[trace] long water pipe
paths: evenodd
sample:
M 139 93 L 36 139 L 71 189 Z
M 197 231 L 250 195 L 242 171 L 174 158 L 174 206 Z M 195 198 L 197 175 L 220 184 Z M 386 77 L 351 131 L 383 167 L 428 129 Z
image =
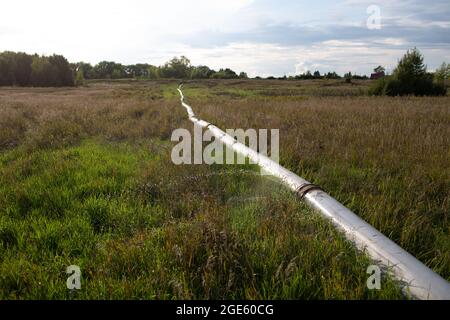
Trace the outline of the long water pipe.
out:
M 288 187 L 299 195 L 311 207 L 329 219 L 339 230 L 343 231 L 347 239 L 353 242 L 357 248 L 368 253 L 373 260 L 378 261 L 388 269 L 392 275 L 404 285 L 403 289 L 405 293 L 417 299 L 450 300 L 450 283 L 444 279 L 395 243 L 325 192 L 319 187 L 309 182 L 283 167 L 271 159 L 249 148 L 217 127 L 203 120 L 197 118 L 189 105 L 184 102 L 184 97 L 180 85 L 178 89 L 182 106 L 186 109 L 190 121 L 210 131 L 216 138 L 236 152 L 248 158 L 272 175 L 278 178 Z

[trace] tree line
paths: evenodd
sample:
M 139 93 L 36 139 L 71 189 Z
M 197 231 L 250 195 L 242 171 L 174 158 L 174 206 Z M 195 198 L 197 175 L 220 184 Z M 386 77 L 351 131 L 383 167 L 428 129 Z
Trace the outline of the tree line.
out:
M 70 63 L 62 55 L 40 56 L 36 54 L 32 55 L 21 52 L 4 51 L 0 53 L 0 86 L 71 86 L 81 84 L 87 79 L 125 79 L 129 78 L 148 79 L 248 79 L 246 72 L 237 73 L 231 69 L 227 68 L 216 71 L 206 66 L 192 66 L 190 60 L 184 56 L 174 58 L 160 66 L 143 63 L 127 65 L 110 61 L 102 61 L 93 66 L 89 63 L 84 62 Z M 296 80 L 321 79 L 341 79 L 342 77 L 335 72 L 329 72 L 322 75 L 317 70 L 313 73 L 307 71 L 302 74 L 286 77 L 269 77 L 265 79 Z M 343 78 L 362 79 L 367 79 L 367 76 L 359 76 L 348 73 Z
M 36 86 L 73 86 L 74 82 L 73 71 L 67 59 L 61 55 L 44 56 L 40 56 L 36 54 L 32 55 L 20 52 L 14 52 L 6 51 L 0 53 L 0 85 Z
M 159 67 L 145 63 L 126 65 L 112 61 L 102 61 L 94 65 L 84 62 L 70 63 L 62 55 L 40 56 L 36 54 L 32 55 L 21 52 L 4 51 L 0 55 L 0 85 L 37 86 L 70 86 L 82 84 L 84 80 L 95 79 L 207 79 L 247 79 L 248 75 L 244 72 L 237 73 L 229 68 L 224 68 L 217 71 L 204 65 L 192 66 L 190 60 L 184 56 L 174 58 Z M 267 77 L 266 79 L 298 80 L 319 79 L 341 79 L 342 77 L 335 72 L 329 72 L 322 75 L 317 70 L 313 73 L 309 71 L 295 76 L 273 77 Z M 366 76 L 349 75 L 354 79 L 366 79 Z
M 286 76 L 275 78 L 277 77 L 270 76 L 265 79 L 267 79 L 271 80 L 275 79 L 282 80 L 301 80 L 324 79 L 343 79 L 341 78 L 350 79 L 354 79 L 365 80 L 370 78 L 366 75 L 361 75 L 353 74 L 350 72 L 346 73 L 342 76 L 333 71 L 334 72 L 329 72 L 321 74 L 320 71 L 317 70 L 312 73 L 311 71 L 307 70 L 307 71 L 297 75 L 293 76 Z M 260 79 L 262 79 L 259 77 L 255 77 Z
M 128 78 L 141 79 L 248 79 L 246 72 L 237 73 L 229 68 L 221 69 L 217 71 L 203 65 L 199 66 L 192 66 L 190 60 L 184 56 L 174 58 L 160 66 L 143 63 L 131 65 L 125 65 L 111 61 L 103 61 L 93 65 L 84 62 L 70 63 L 64 56 L 55 54 L 50 56 L 38 55 L 30 55 L 22 52 L 0 51 L 0 86 L 72 86 L 82 84 L 85 79 L 124 79 Z M 397 66 L 392 75 L 384 76 L 376 81 L 369 93 L 377 95 L 385 94 L 390 95 L 445 95 L 447 84 L 450 78 L 450 65 L 444 63 L 433 73 L 428 72 L 423 62 L 424 58 L 418 50 L 414 48 L 406 53 Z M 323 79 L 339 79 L 344 78 L 348 83 L 353 79 L 369 79 L 364 75 L 356 75 L 349 72 L 342 77 L 335 72 L 330 72 L 322 74 L 317 70 L 312 73 L 308 71 L 298 75 L 278 78 L 270 77 L 265 79 L 296 80 Z
M 85 79 L 124 79 L 128 78 L 149 79 L 237 79 L 239 78 L 244 79 L 249 78 L 245 72 L 238 74 L 229 68 L 221 69 L 218 71 L 211 69 L 207 66 L 192 66 L 190 60 L 184 56 L 180 57 L 175 57 L 161 66 L 157 66 L 146 64 L 125 65 L 110 61 L 104 61 L 100 62 L 94 66 L 88 63 L 82 62 L 72 64 L 72 68 L 75 72 L 76 76 L 76 81 L 79 82 Z
M 37 54 L 31 55 L 21 52 L 4 51 L 6 52 L 0 52 L 0 86 L 73 86 L 81 83 L 86 79 L 125 79 L 129 78 L 148 79 L 235 79 L 239 78 L 244 79 L 249 78 L 245 72 L 237 73 L 229 68 L 221 69 L 217 71 L 205 66 L 192 66 L 188 58 L 183 56 L 174 58 L 161 66 L 157 66 L 143 63 L 131 65 L 125 65 L 111 61 L 102 61 L 93 66 L 89 63 L 82 62 L 74 63 L 69 63 L 67 59 L 61 55 L 42 56 Z

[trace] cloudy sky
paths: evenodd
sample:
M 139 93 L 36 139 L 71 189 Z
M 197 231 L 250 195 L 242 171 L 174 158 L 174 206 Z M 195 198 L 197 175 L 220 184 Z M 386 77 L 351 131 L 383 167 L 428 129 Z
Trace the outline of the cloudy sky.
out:
M 335 0 L 316 0 L 312 1 L 294 0 L 165 0 L 161 1 L 151 0 L 3 0 L 1 7 L 0 32 L 0 51 L 7 50 L 44 54 L 61 53 L 73 62 L 80 61 L 96 63 L 102 60 L 111 60 L 127 64 L 142 62 L 160 65 L 174 56 L 186 55 L 194 65 L 207 65 L 213 68 L 230 67 L 236 71 L 246 71 L 251 76 L 290 75 L 310 70 L 346 72 L 369 74 L 373 68 L 380 64 L 391 70 L 401 56 L 408 48 L 417 47 L 423 52 L 428 69 L 434 69 L 444 61 L 450 62 L 450 0 L 399 0 L 395 1 Z M 376 19 L 379 8 L 380 20 Z

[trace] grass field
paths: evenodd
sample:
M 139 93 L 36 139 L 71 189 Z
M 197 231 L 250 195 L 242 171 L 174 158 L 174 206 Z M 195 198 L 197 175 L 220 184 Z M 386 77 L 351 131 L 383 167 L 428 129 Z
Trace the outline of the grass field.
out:
M 333 227 L 276 182 L 261 176 L 253 165 L 173 165 L 170 159 L 172 131 L 177 128 L 193 128 L 179 102 L 175 81 L 114 81 L 90 83 L 86 86 L 68 89 L 38 88 L 0 88 L 0 299 L 183 299 L 234 298 L 257 299 L 402 299 L 401 285 L 383 277 L 381 290 L 368 290 L 366 269 L 372 262 L 339 234 Z M 432 98 L 392 98 L 367 96 L 368 80 L 347 84 L 340 80 L 320 81 L 222 81 L 194 81 L 185 85 L 184 94 L 198 116 L 223 128 L 280 128 L 280 163 L 324 189 L 444 277 L 450 281 L 450 226 L 449 222 L 450 158 L 450 97 Z M 68 265 L 79 265 L 82 272 L 82 289 L 71 293 L 66 287 Z

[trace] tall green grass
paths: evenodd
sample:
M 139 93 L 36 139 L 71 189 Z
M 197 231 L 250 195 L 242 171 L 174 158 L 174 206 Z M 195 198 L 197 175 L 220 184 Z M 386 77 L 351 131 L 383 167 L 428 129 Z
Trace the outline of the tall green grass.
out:
M 91 140 L 76 146 L 53 150 L 41 150 L 28 153 L 21 148 L 1 154 L 0 207 L 0 299 L 151 299 L 194 298 L 299 299 L 330 298 L 337 299 L 360 298 L 401 298 L 399 288 L 388 278 L 384 279 L 382 290 L 371 291 L 366 288 L 366 267 L 372 263 L 316 214 L 311 212 L 286 190 L 279 190 L 278 185 L 261 177 L 249 165 L 229 168 L 201 166 L 178 167 L 170 164 L 168 156 L 165 152 L 154 153 L 145 147 L 121 143 L 109 143 Z M 70 265 L 79 265 L 82 273 L 82 289 L 74 292 L 67 290 L 65 268 Z

